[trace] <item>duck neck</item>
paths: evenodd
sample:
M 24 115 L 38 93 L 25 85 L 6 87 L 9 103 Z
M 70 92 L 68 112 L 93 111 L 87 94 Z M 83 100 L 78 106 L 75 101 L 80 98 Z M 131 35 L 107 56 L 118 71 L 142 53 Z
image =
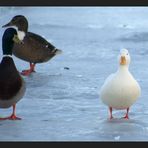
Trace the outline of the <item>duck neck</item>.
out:
M 18 38 L 22 41 L 24 38 L 26 34 L 24 31 L 17 30 Z
M 129 66 L 127 65 L 119 65 L 118 72 L 123 72 L 123 71 L 127 72 L 129 70 Z
M 7 55 L 3 55 L 3 59 L 4 57 L 8 57 L 12 58 L 12 55 L 8 54 Z
M 3 54 L 4 56 L 8 55 L 12 56 L 12 51 L 13 45 L 13 41 L 7 43 L 5 42 L 2 43 Z
M 18 30 L 23 32 L 27 33 L 28 29 L 28 23 L 27 22 L 23 24 L 18 24 L 17 26 Z

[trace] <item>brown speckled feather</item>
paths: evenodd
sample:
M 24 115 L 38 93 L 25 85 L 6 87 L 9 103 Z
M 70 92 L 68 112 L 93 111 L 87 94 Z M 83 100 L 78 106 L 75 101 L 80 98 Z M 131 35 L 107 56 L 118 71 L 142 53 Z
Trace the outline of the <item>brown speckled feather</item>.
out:
M 45 62 L 49 60 L 56 55 L 55 47 L 40 36 L 36 34 L 31 32 L 27 32 L 25 37 L 23 41 L 25 43 L 21 44 L 15 44 L 12 51 L 13 51 L 13 54 L 17 57 L 23 60 L 34 63 L 40 63 Z
M 18 93 L 22 86 L 22 83 L 21 78 L 16 68 L 12 58 L 6 57 L 5 56 L 1 62 L 0 67 L 0 100 L 9 100 L 14 97 Z

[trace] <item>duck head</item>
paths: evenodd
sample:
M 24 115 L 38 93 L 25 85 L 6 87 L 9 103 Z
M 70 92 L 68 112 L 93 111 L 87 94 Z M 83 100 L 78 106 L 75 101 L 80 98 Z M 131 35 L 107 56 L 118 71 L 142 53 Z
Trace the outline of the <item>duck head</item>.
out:
M 12 55 L 12 50 L 14 43 L 15 41 L 15 43 L 19 43 L 19 44 L 23 42 L 18 38 L 18 37 L 16 29 L 12 28 L 7 28 L 9 29 L 6 29 L 3 35 L 2 40 L 2 45 L 3 55 Z
M 13 17 L 10 22 L 2 26 L 3 27 L 8 27 L 13 26 L 17 27 L 19 31 L 24 31 L 26 33 L 28 29 L 28 22 L 25 16 L 21 15 L 17 15 Z
M 26 32 L 27 34 L 28 28 L 28 22 L 25 16 L 21 15 L 16 15 L 18 16 L 14 16 L 9 23 L 6 24 L 2 26 L 2 28 L 7 27 L 16 27 L 17 28 L 18 36 L 20 39 L 21 40 L 23 40 L 25 36 Z
M 120 53 L 118 57 L 119 62 L 120 66 L 129 66 L 130 62 L 130 55 L 127 49 L 122 49 L 121 48 Z

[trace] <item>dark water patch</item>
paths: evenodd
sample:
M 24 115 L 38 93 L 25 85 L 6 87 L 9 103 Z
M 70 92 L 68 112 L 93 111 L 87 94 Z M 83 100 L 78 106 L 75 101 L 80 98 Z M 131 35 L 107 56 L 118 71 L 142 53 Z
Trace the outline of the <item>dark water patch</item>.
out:
M 119 41 L 128 42 L 147 42 L 148 40 L 148 32 L 136 32 L 136 33 L 129 35 L 124 35 L 124 38 L 123 36 L 118 39 Z

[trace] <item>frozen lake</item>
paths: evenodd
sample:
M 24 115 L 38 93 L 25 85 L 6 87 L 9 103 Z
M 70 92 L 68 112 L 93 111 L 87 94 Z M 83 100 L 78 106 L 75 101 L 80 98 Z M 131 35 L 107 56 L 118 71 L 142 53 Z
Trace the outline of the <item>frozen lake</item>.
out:
M 148 7 L 0 7 L 0 26 L 5 25 L 14 15 L 24 15 L 28 18 L 29 24 L 29 31 L 40 34 L 58 48 L 64 52 L 60 55 L 58 55 L 46 63 L 36 65 L 36 72 L 28 77 L 22 77 L 25 79 L 27 88 L 26 93 L 22 100 L 18 102 L 16 110 L 18 116 L 22 117 L 22 121 L 0 121 L 0 141 L 147 141 L 148 139 L 148 52 Z M 103 104 L 99 98 L 99 90 L 108 75 L 116 71 L 118 67 L 117 58 L 119 52 L 121 48 L 127 48 L 131 55 L 131 59 L 130 70 L 141 86 L 142 93 L 139 99 L 131 108 L 129 114 L 130 120 L 119 119 L 125 112 L 125 110 L 119 111 L 114 111 L 113 115 L 118 118 L 112 120 L 108 120 L 108 108 Z M 20 71 L 29 67 L 28 63 L 13 56 L 17 69 Z M 5 116 L 11 113 L 12 108 L 7 109 L 0 109 L 0 116 Z M 0 28 L 0 36 L 2 36 L 4 29 Z M 0 50 L 0 57 L 2 57 L 2 50 Z M 70 69 L 63 69 L 67 67 Z M 1 48 L 1 39 L 0 46 Z

